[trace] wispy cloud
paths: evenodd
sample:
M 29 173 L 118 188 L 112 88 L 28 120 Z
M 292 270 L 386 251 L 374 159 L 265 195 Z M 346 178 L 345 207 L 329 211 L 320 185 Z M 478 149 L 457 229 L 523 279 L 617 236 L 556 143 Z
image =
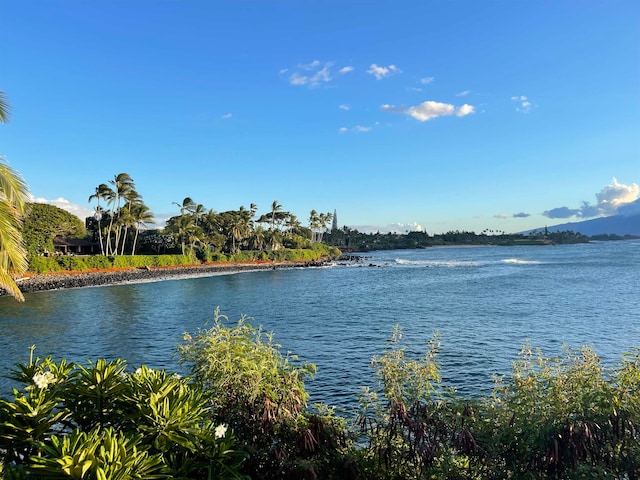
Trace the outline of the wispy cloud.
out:
M 365 133 L 369 132 L 374 128 L 371 126 L 367 126 L 356 125 L 356 126 L 351 128 L 345 127 L 343 127 L 339 128 L 339 133 L 345 133 L 351 131 L 359 133 Z
M 354 67 L 352 66 L 346 66 L 339 69 L 338 73 L 343 74 L 345 74 L 354 71 Z
M 435 77 L 424 77 L 420 79 L 420 84 L 427 85 L 427 84 L 431 84 L 435 79 Z
M 542 213 L 546 217 L 555 219 L 576 217 L 581 218 L 589 218 L 601 216 L 609 216 L 619 214 L 629 215 L 640 211 L 640 186 L 635 183 L 628 185 L 619 183 L 616 178 L 613 178 L 612 183 L 602 188 L 600 192 L 596 193 L 596 198 L 597 202 L 595 205 L 583 200 L 581 207 L 577 208 L 570 208 L 565 206 L 553 208 Z
M 460 92 L 456 94 L 456 96 L 461 97 L 463 97 L 468 95 L 472 92 L 470 90 L 466 90 L 461 92 Z
M 381 106 L 381 109 L 388 112 L 393 112 L 406 114 L 422 122 L 428 121 L 443 116 L 455 115 L 459 117 L 465 116 L 475 112 L 475 107 L 466 103 L 458 108 L 451 104 L 432 101 L 426 101 L 419 105 L 411 107 L 396 106 L 386 104 Z
M 75 215 L 83 221 L 88 217 L 94 215 L 94 211 L 84 206 L 79 205 L 71 202 L 65 198 L 61 197 L 51 200 L 41 197 L 32 197 L 30 201 L 36 203 L 41 203 L 46 204 L 53 205 Z
M 528 99 L 526 96 L 512 96 L 511 101 L 517 104 L 516 111 L 523 113 L 529 113 L 532 107 L 532 103 Z
M 513 213 L 513 218 L 526 218 L 530 216 L 531 216 L 531 214 L 523 212 L 518 213 L 514 214 Z
M 331 72 L 332 62 L 320 62 L 319 60 L 315 60 L 310 63 L 297 65 L 297 71 L 294 71 L 288 78 L 290 84 L 296 86 L 308 86 L 312 88 L 317 87 L 324 83 L 329 83 L 332 79 Z M 280 73 L 288 73 L 289 69 L 283 69 Z
M 502 213 L 498 214 L 493 215 L 494 218 L 499 219 L 505 219 L 509 218 L 509 215 Z
M 229 113 L 222 115 L 221 119 L 228 119 L 232 117 L 233 115 L 232 113 Z
M 399 68 L 392 64 L 388 66 L 379 66 L 376 64 L 372 64 L 366 72 L 372 75 L 378 80 L 385 78 L 398 73 L 403 72 Z
M 348 111 L 352 108 L 347 104 L 340 104 L 338 108 L 342 110 Z

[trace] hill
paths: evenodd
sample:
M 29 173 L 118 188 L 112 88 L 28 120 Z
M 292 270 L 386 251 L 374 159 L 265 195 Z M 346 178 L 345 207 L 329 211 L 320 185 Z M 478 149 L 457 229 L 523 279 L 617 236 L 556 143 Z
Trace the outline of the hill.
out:
M 640 236 L 640 214 L 634 215 L 619 215 L 599 218 L 578 222 L 574 222 L 551 226 L 547 227 L 549 231 L 559 231 L 572 230 L 588 236 L 603 234 L 613 234 L 622 236 L 629 235 Z

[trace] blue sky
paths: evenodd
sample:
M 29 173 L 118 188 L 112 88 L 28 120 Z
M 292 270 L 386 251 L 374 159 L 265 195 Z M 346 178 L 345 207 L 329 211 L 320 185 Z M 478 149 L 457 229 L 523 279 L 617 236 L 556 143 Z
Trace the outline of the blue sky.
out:
M 121 172 L 128 172 L 159 221 L 179 212 L 174 204 L 187 196 L 217 212 L 255 203 L 264 214 L 274 199 L 305 221 L 311 209 L 338 213 L 339 224 L 358 228 L 410 230 L 420 227 L 433 234 L 453 229 L 518 231 L 615 213 L 619 207 L 640 212 L 640 1 L 350 1 L 48 0 L 0 1 L 0 86 L 13 106 L 11 123 L 0 126 L 0 152 L 26 179 L 35 198 L 57 204 L 84 216 L 93 206 L 86 202 L 97 186 Z

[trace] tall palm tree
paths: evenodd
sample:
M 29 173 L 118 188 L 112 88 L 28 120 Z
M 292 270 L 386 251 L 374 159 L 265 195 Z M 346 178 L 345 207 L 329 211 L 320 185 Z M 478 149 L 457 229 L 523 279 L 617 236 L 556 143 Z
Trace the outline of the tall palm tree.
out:
M 116 243 L 114 248 L 111 247 L 111 237 L 113 230 L 113 224 L 116 217 L 116 213 L 120 208 L 121 201 L 130 190 L 135 189 L 135 183 L 129 174 L 123 172 L 114 176 L 114 179 L 109 181 L 109 182 L 114 188 L 110 190 L 108 200 L 111 205 L 111 217 L 107 235 L 107 254 L 113 253 L 113 254 L 117 255 L 118 239 L 118 235 L 116 235 Z
M 138 236 L 140 229 L 144 227 L 149 223 L 154 222 L 154 218 L 153 213 L 149 210 L 148 206 L 141 202 L 132 207 L 131 211 L 131 215 L 134 222 L 136 229 L 132 249 L 132 255 L 134 255 Z
M 309 226 L 313 233 L 313 236 L 312 243 L 315 243 L 317 240 L 317 232 L 320 227 L 320 219 L 316 210 L 314 209 L 310 211 Z
M 271 218 L 270 227 L 273 231 L 274 228 L 276 217 L 278 213 L 282 211 L 282 205 L 278 204 L 277 200 L 274 200 L 272 204 L 271 211 Z
M 135 220 L 132 214 L 132 208 L 136 205 L 142 203 L 142 197 L 135 189 L 131 188 L 126 191 L 123 196 L 125 198 L 126 202 L 121 210 L 120 221 L 121 228 L 119 231 L 124 227 L 121 238 L 122 238 L 121 254 L 124 255 L 127 236 L 129 226 L 135 226 Z
M 101 224 L 103 211 L 102 207 L 100 203 L 101 199 L 106 201 L 109 196 L 110 187 L 105 184 L 101 184 L 96 187 L 94 194 L 89 197 L 88 202 L 90 202 L 95 199 L 97 200 L 96 216 L 101 253 L 103 255 L 105 254 L 103 241 L 102 236 L 102 226 Z

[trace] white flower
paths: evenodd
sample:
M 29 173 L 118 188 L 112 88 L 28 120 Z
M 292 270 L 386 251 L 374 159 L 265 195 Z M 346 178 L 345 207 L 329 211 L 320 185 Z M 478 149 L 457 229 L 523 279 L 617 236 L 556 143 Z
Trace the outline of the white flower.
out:
M 52 372 L 48 371 L 47 372 L 37 373 L 33 376 L 33 381 L 37 388 L 45 389 L 51 384 L 55 383 L 56 378 Z
M 141 375 L 142 373 L 142 368 L 140 367 L 138 367 L 135 372 L 135 375 Z
M 179 380 L 183 377 L 180 374 L 176 373 L 175 372 L 172 376 L 173 379 L 175 380 Z
M 219 439 L 224 437 L 226 433 L 228 428 L 226 425 L 222 424 L 220 425 L 218 425 L 215 429 L 215 438 Z

